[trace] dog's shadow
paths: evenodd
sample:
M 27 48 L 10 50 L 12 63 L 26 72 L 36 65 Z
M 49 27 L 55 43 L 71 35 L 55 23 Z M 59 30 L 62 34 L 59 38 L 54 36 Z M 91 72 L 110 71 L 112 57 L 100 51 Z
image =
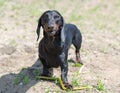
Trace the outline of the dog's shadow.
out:
M 32 87 L 37 83 L 41 81 L 40 80 L 36 80 L 36 76 L 40 75 L 42 72 L 42 70 L 43 68 L 41 63 L 38 59 L 32 66 L 28 68 L 24 68 L 17 74 L 9 73 L 11 74 L 3 75 L 0 79 L 0 93 L 25 93 Z

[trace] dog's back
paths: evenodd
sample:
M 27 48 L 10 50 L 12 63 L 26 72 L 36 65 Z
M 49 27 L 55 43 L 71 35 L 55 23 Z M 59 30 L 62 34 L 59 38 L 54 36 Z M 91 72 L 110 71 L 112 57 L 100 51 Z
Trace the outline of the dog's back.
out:
M 64 27 L 65 33 L 64 31 L 65 35 L 65 44 L 67 45 L 68 49 L 70 48 L 71 44 L 75 44 L 74 45 L 82 47 L 81 46 L 82 40 L 82 36 L 80 30 L 75 26 L 77 25 L 71 24 L 65 24 Z M 78 45 L 76 45 L 76 44 L 77 44 Z

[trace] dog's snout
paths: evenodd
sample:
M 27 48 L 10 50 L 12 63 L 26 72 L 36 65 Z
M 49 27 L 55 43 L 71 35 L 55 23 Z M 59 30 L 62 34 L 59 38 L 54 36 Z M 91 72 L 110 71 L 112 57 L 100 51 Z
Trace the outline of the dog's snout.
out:
M 48 29 L 53 29 L 54 28 L 55 22 L 53 19 L 50 19 L 48 23 Z
M 48 26 L 48 29 L 53 29 L 55 27 L 53 26 Z

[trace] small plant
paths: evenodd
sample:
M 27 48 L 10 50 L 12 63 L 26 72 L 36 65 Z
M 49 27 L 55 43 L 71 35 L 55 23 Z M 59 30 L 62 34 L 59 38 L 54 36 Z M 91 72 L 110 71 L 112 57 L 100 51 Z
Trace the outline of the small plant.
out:
M 16 47 L 17 46 L 17 42 L 15 40 L 11 40 L 9 44 L 11 47 Z
M 26 39 L 26 35 L 23 35 L 22 38 L 25 39 Z
M 36 69 L 32 72 L 36 75 L 34 76 L 39 76 L 40 75 L 40 71 Z
M 105 86 L 104 85 L 101 81 L 102 80 L 98 80 L 97 83 L 96 89 L 100 91 L 101 91 L 105 90 Z
M 59 82 L 58 78 L 56 78 L 55 81 L 56 84 L 60 83 Z
M 5 26 L 4 31 L 8 31 L 8 27 L 7 29 Z
M 100 52 L 105 53 L 107 53 L 109 51 L 109 47 L 104 47 L 100 49 Z
M 75 67 L 81 67 L 83 65 L 81 64 L 76 62 L 75 65 Z
M 0 7 L 4 6 L 6 1 L 7 0 L 0 0 Z
M 72 76 L 72 81 L 71 81 L 74 87 L 75 86 L 76 88 L 76 86 L 80 86 L 81 84 L 79 77 L 78 79 L 78 74 L 77 76 L 76 74 Z
M 60 90 L 56 90 L 52 93 L 60 93 Z
M 68 62 L 70 63 L 74 63 L 74 60 L 73 59 L 69 59 Z
M 79 15 L 77 15 L 73 13 L 74 14 L 71 14 L 70 18 L 71 20 L 69 21 L 75 21 L 80 19 L 82 17 Z
M 23 81 L 24 86 L 25 85 L 28 84 L 29 78 L 28 76 L 24 76 Z
M 14 15 L 10 15 L 10 18 L 14 18 Z
M 45 88 L 45 93 L 50 93 L 50 87 L 46 89 Z
M 16 85 L 18 85 L 19 84 L 22 77 L 22 75 L 21 74 L 17 74 L 19 75 L 15 78 L 14 83 Z
M 81 53 L 82 51 L 84 55 L 88 55 L 89 53 L 90 52 L 86 49 L 82 48 L 81 51 Z
M 94 12 L 98 11 L 101 7 L 97 5 L 98 6 L 96 6 L 91 9 L 90 8 L 90 12 Z
M 20 70 L 23 71 L 29 69 L 29 67 L 27 68 L 24 67 Z
M 21 83 L 21 84 L 26 85 L 28 82 L 29 81 L 29 77 L 27 75 L 19 74 L 18 74 L 17 78 L 14 80 L 14 84 L 17 85 Z

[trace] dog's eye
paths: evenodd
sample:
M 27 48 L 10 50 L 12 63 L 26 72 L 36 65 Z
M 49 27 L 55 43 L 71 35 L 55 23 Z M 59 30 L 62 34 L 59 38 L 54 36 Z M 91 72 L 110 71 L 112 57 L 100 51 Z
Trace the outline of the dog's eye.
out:
M 56 15 L 54 17 L 55 19 L 60 17 Z

